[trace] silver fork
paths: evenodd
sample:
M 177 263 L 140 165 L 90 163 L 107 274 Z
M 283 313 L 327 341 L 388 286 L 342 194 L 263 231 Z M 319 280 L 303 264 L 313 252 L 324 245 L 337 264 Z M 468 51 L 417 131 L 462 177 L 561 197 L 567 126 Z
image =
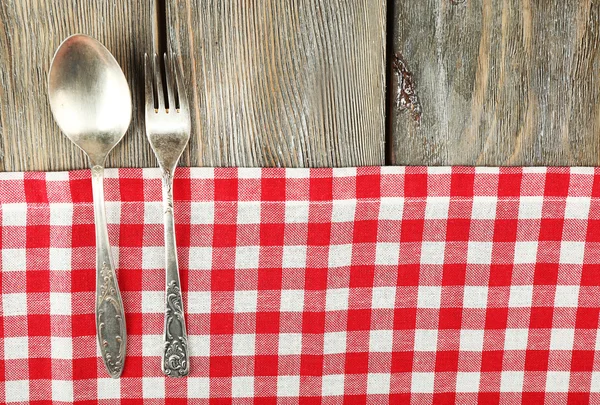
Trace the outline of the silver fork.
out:
M 163 58 L 154 54 L 152 60 L 145 53 L 145 89 L 146 101 L 145 116 L 146 134 L 162 171 L 162 184 L 164 216 L 165 262 L 166 285 L 163 359 L 162 364 L 163 374 L 177 378 L 189 374 L 189 360 L 186 330 L 176 248 L 173 207 L 173 176 L 178 161 L 189 140 L 191 128 L 189 107 L 182 84 L 182 77 L 172 58 L 167 58 L 166 53 Z M 164 93 L 161 65 L 165 68 L 166 98 Z

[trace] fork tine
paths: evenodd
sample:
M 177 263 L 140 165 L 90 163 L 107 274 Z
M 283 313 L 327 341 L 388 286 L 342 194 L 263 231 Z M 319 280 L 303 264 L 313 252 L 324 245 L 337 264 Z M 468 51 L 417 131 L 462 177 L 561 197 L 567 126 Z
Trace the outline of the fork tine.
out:
M 173 73 L 175 78 L 180 110 L 185 112 L 189 112 L 189 108 L 187 98 L 183 81 L 183 77 L 179 65 L 175 62 L 175 58 L 171 58 L 171 64 Z
M 152 67 L 149 60 L 147 52 L 144 55 L 145 85 L 145 100 L 146 108 L 147 112 L 154 112 L 154 105 L 153 78 Z
M 163 110 L 165 107 L 165 101 L 163 87 L 161 69 L 158 55 L 154 53 L 154 61 L 153 65 L 154 69 L 154 81 L 156 88 L 156 94 L 158 102 L 154 104 L 157 106 L 158 110 Z
M 171 67 L 172 67 L 171 58 L 167 58 L 167 54 L 164 52 L 163 58 L 165 70 L 167 92 L 168 108 L 170 111 L 175 112 L 177 108 L 176 101 L 176 95 L 174 91 L 173 82 L 173 75 Z

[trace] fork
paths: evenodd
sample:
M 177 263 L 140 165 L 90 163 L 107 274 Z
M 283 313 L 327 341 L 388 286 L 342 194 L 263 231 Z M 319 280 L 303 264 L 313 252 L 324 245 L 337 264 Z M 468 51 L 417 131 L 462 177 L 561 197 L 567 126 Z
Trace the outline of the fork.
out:
M 182 75 L 175 66 L 173 58 L 168 58 L 165 53 L 162 58 L 154 54 L 152 60 L 146 53 L 144 58 L 145 70 L 145 115 L 146 135 L 155 154 L 162 172 L 163 216 L 164 222 L 166 290 L 165 301 L 164 340 L 162 370 L 166 376 L 177 377 L 186 376 L 189 372 L 189 356 L 176 248 L 173 205 L 173 176 L 178 161 L 190 138 L 191 127 L 189 107 L 182 84 Z M 164 93 L 161 63 L 164 67 L 166 88 L 166 98 Z

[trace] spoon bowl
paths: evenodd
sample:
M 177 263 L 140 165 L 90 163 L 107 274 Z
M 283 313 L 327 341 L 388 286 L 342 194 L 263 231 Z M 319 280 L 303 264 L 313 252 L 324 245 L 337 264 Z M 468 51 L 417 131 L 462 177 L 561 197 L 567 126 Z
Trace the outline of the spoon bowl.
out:
M 90 157 L 92 165 L 103 165 L 106 156 L 123 137 L 131 121 L 132 110 L 131 93 L 125 77 L 118 63 L 109 51 L 97 40 L 85 35 L 78 34 L 69 37 L 62 42 L 55 54 L 51 66 L 48 79 L 48 88 L 50 104 L 54 118 L 64 134 Z

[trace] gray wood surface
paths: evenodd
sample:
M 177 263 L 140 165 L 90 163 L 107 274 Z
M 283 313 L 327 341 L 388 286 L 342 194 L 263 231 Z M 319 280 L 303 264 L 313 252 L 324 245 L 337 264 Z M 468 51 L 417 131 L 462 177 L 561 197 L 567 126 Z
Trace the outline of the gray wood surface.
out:
M 193 165 L 214 166 L 294 166 L 301 167 L 379 165 L 384 164 L 385 123 L 385 90 L 386 0 L 302 0 L 292 1 L 270 0 L 253 1 L 233 0 L 182 0 L 168 2 L 167 22 L 170 47 L 181 55 L 192 104 L 196 107 L 192 114 L 193 140 L 187 152 L 187 162 Z
M 61 170 L 85 168 L 89 166 L 83 153 L 60 133 L 52 118 L 47 97 L 47 74 L 52 56 L 62 40 L 73 33 L 83 33 L 93 36 L 102 42 L 113 54 L 122 67 L 131 87 L 135 108 L 131 127 L 123 140 L 110 155 L 108 164 L 112 166 L 140 166 L 155 165 L 155 160 L 143 133 L 143 110 L 139 108 L 143 95 L 143 49 L 151 43 L 150 18 L 150 9 L 144 0 L 99 1 L 55 0 L 1 0 L 0 5 L 0 171 L 47 170 Z
M 170 47 L 180 54 L 193 111 L 193 131 L 190 144 L 181 161 L 181 165 L 204 166 L 344 166 L 384 164 L 385 104 L 385 37 L 386 3 L 367 0 L 313 0 L 283 1 L 178 0 L 168 2 L 167 24 Z M 96 37 L 115 55 L 130 83 L 134 101 L 134 117 L 129 132 L 109 157 L 108 166 L 133 167 L 155 166 L 156 162 L 143 132 L 143 53 L 152 49 L 152 9 L 150 1 L 2 0 L 0 4 L 0 171 L 79 169 L 87 167 L 85 156 L 62 135 L 52 119 L 46 95 L 46 79 L 51 59 L 60 42 L 69 35 L 80 32 Z
M 393 18 L 389 23 L 393 31 L 393 52 L 401 52 L 412 77 L 422 110 L 420 127 L 409 110 L 402 111 L 393 105 L 398 78 L 391 74 L 389 106 L 388 162 L 392 164 L 447 165 L 600 165 L 600 2 L 595 0 L 425 0 L 413 1 L 395 0 Z

